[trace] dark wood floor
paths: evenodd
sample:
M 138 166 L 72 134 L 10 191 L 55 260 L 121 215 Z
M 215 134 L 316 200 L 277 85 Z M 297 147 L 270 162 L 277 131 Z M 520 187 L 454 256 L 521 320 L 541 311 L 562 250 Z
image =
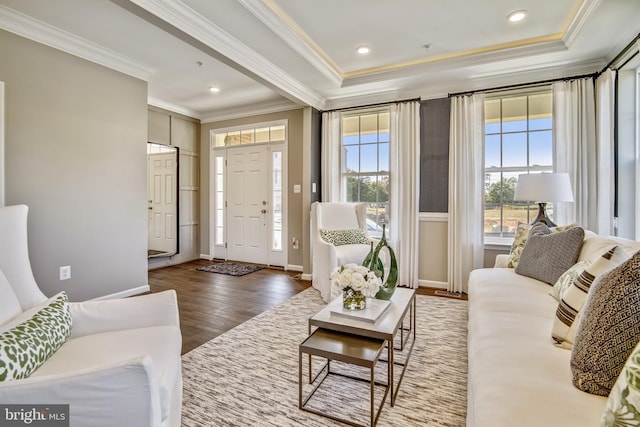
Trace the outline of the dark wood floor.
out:
M 268 268 L 243 276 L 236 277 L 228 275 L 196 271 L 197 267 L 211 264 L 211 261 L 199 260 L 174 266 L 149 271 L 149 284 L 152 292 L 158 292 L 168 289 L 175 289 L 177 293 L 183 339 L 182 354 L 187 352 L 261 313 L 281 303 L 310 286 L 310 282 L 296 279 L 297 273 Z M 431 295 L 435 294 L 435 289 L 419 288 L 418 293 Z

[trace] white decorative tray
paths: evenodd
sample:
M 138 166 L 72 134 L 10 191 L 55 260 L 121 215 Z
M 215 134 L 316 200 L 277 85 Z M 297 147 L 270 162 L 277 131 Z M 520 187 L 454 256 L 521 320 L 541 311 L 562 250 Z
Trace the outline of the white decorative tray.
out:
M 391 302 L 387 300 L 382 300 L 371 298 L 367 298 L 367 305 L 365 309 L 361 310 L 353 310 L 345 309 L 342 304 L 342 300 L 331 309 L 331 314 L 352 319 L 366 321 L 366 322 L 375 323 L 390 306 Z

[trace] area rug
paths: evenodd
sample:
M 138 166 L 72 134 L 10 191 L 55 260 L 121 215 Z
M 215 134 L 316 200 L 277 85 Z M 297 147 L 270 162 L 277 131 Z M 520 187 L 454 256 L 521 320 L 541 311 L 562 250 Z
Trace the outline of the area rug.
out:
M 262 270 L 264 267 L 252 264 L 246 264 L 227 262 L 220 262 L 207 266 L 195 268 L 197 269 L 195 270 L 229 275 L 236 276 L 241 276 L 257 271 Z
M 296 295 L 277 307 L 263 313 L 184 355 L 183 361 L 184 396 L 182 426 L 243 426 L 304 427 L 344 426 L 344 424 L 298 409 L 298 346 L 307 336 L 307 319 L 323 307 L 324 303 L 316 290 L 311 288 Z M 386 399 L 377 426 L 446 426 L 457 427 L 465 425 L 466 411 L 467 358 L 466 339 L 467 302 L 454 299 L 417 295 L 417 340 L 394 407 Z M 359 421 L 368 425 L 368 385 L 351 381 L 339 385 L 339 394 L 325 393 L 316 405 L 337 413 L 355 414 Z M 386 364 L 379 363 L 378 379 L 386 379 Z M 314 369 L 320 366 L 319 358 L 314 364 Z

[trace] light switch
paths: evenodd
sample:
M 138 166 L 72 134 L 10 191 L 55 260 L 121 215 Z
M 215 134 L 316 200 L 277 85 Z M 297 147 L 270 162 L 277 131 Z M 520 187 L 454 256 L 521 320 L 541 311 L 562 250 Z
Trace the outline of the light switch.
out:
M 314 181 L 312 184 L 312 193 L 316 193 L 316 184 Z
M 293 192 L 296 193 L 300 193 L 301 191 L 301 186 L 298 184 L 297 184 L 293 186 Z

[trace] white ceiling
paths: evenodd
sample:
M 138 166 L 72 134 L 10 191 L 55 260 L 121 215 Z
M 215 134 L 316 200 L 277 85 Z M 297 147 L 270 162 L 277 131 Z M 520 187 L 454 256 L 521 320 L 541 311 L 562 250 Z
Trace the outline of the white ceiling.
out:
M 149 103 L 208 121 L 213 121 L 310 105 L 322 110 L 409 98 L 434 98 L 457 92 L 598 72 L 640 32 L 640 0 L 220 0 L 0 0 L 0 24 L 1 28 L 148 81 Z M 518 23 L 508 23 L 507 14 L 520 8 L 529 11 L 526 19 Z M 372 50 L 367 56 L 358 55 L 355 50 L 365 44 Z M 220 93 L 210 93 L 210 86 L 220 87 Z

